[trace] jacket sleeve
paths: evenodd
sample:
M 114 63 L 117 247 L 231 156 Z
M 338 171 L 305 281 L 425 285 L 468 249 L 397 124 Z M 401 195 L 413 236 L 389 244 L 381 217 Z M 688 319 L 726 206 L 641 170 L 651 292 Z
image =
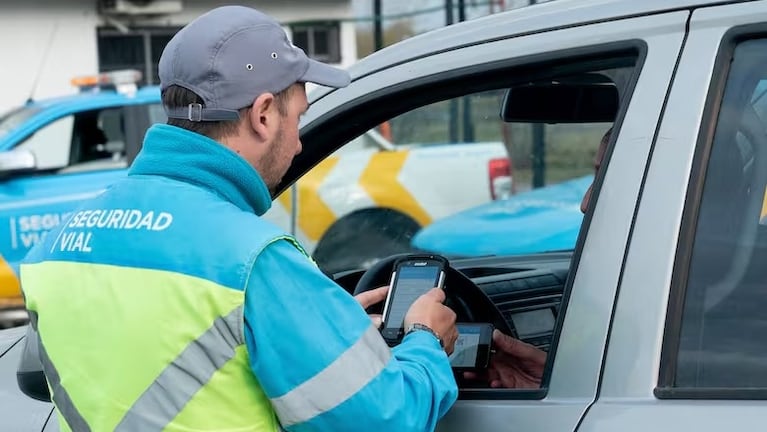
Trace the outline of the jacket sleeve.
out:
M 289 431 L 359 431 L 362 424 L 368 430 L 395 431 L 431 431 L 457 398 L 457 387 L 447 356 L 434 337 L 425 332 L 415 332 L 407 336 L 401 345 L 391 351 L 365 312 L 353 297 L 322 273 L 313 262 L 286 240 L 279 240 L 266 247 L 255 261 L 246 287 L 245 302 L 245 336 L 252 370 L 271 402 L 283 427 Z

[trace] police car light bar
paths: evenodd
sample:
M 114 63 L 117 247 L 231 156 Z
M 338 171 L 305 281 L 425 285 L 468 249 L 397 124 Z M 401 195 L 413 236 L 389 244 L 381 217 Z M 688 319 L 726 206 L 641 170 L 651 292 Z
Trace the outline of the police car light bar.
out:
M 142 75 L 141 71 L 135 70 L 118 70 L 94 75 L 76 77 L 71 80 L 72 85 L 78 87 L 82 90 L 89 89 L 107 87 L 115 87 L 119 93 L 130 93 L 135 92 L 138 82 L 142 79 Z

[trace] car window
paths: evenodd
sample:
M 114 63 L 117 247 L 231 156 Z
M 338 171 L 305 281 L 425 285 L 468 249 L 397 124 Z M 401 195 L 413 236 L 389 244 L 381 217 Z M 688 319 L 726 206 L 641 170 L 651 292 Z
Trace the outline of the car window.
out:
M 598 68 L 553 77 L 549 74 L 537 81 L 502 80 L 483 89 L 440 99 L 435 91 L 409 99 L 427 99 L 425 103 L 404 110 L 352 138 L 348 143 L 299 179 L 294 188 L 280 195 L 268 216 L 296 234 L 322 268 L 331 273 L 367 267 L 382 257 L 401 252 L 424 251 L 442 254 L 450 258 L 531 253 L 573 249 L 582 223 L 581 201 L 594 176 L 594 159 L 599 145 L 612 123 L 618 104 L 619 88 L 626 83 L 613 80 L 616 71 L 634 69 L 630 66 L 612 66 L 608 63 Z M 568 99 L 576 106 L 574 86 L 587 93 L 606 86 L 607 97 L 572 111 L 557 109 Z M 523 87 L 517 95 L 509 89 L 511 84 Z M 507 103 L 514 106 L 504 119 L 504 107 Z M 602 104 L 611 115 L 599 111 Z M 457 93 L 453 86 L 443 92 Z M 541 96 L 548 98 L 531 106 Z
M 597 60 L 561 62 L 553 73 L 550 65 L 492 71 L 492 75 L 460 79 L 474 84 L 468 88 L 446 79 L 438 84 L 380 94 L 366 106 L 351 108 L 343 119 L 333 119 L 346 127 L 334 131 L 323 126 L 302 136 L 305 151 L 334 146 L 331 133 L 342 132 L 348 145 L 331 153 L 275 199 L 267 218 L 295 234 L 321 268 L 338 279 L 357 274 L 385 257 L 404 252 L 428 252 L 446 256 L 454 263 L 466 257 L 507 256 L 574 249 L 584 217 L 580 206 L 596 175 L 597 154 L 604 154 L 619 111 L 625 106 L 637 55 L 632 51 Z M 472 278 L 499 278 L 496 286 L 489 282 L 483 288 L 507 322 L 512 323 L 521 340 L 554 354 L 553 338 L 569 269 L 568 253 L 551 254 L 559 263 L 528 278 L 511 279 L 502 269 L 462 268 L 463 273 Z M 371 107 L 382 109 L 388 114 L 377 116 Z M 529 289 L 536 292 L 520 297 Z
M 35 155 L 36 162 L 38 169 L 43 170 L 62 168 L 67 166 L 69 161 L 73 133 L 74 117 L 70 115 L 56 120 L 36 131 L 17 147 L 17 149 L 29 151 Z
M 767 76 L 767 40 L 742 41 L 735 49 L 719 110 L 710 150 L 695 227 L 689 264 L 686 285 L 678 288 L 684 290 L 684 302 L 673 387 L 703 389 L 767 388 L 767 287 L 767 227 L 762 222 L 765 215 L 765 187 L 767 183 L 767 117 L 765 95 Z
M 83 111 L 60 118 L 40 128 L 19 145 L 18 149 L 30 151 L 35 155 L 38 170 L 59 170 L 63 172 L 85 171 L 125 167 L 126 137 L 124 119 L 124 110 L 120 107 Z

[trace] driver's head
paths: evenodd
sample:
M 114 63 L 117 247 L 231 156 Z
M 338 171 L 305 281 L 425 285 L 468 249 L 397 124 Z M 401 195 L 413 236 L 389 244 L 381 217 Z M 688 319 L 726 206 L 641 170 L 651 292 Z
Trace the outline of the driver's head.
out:
M 612 128 L 611 126 L 604 135 L 601 140 L 596 154 L 594 158 L 594 166 L 595 178 L 598 173 L 607 148 L 607 145 L 610 139 Z M 588 207 L 589 202 L 591 197 L 593 186 L 593 182 L 587 190 L 582 199 L 580 208 L 583 213 L 585 213 Z

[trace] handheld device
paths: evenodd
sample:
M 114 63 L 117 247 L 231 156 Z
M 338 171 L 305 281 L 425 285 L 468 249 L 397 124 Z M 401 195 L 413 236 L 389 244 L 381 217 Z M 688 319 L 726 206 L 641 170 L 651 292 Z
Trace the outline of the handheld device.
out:
M 489 323 L 456 323 L 459 334 L 458 339 L 456 340 L 453 353 L 449 356 L 449 360 L 454 371 L 466 371 L 486 369 L 488 366 L 492 342 L 493 325 Z
M 416 299 L 433 288 L 443 288 L 448 263 L 445 258 L 435 255 L 411 255 L 397 261 L 394 266 L 389 291 L 384 305 L 382 335 L 387 342 L 397 342 L 403 337 L 405 316 L 410 307 Z

